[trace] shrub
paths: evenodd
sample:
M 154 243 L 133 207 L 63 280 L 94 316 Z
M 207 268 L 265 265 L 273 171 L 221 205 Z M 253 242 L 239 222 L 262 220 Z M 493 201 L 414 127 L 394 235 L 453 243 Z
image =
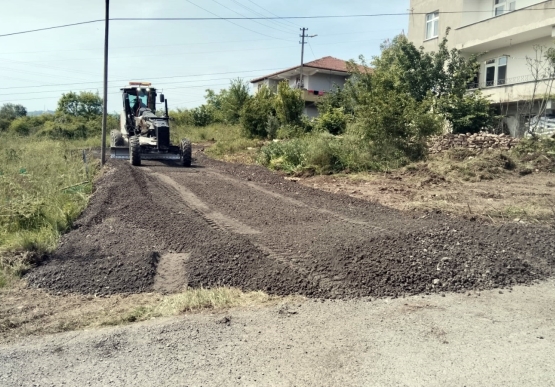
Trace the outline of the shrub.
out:
M 328 111 L 321 114 L 321 115 L 316 121 L 316 129 L 319 131 L 324 131 L 334 135 L 340 134 L 344 132 L 347 126 L 347 117 L 344 113 L 342 108 L 333 108 Z
M 327 174 L 337 172 L 353 172 L 373 170 L 379 171 L 400 167 L 408 163 L 408 159 L 398 150 L 389 148 L 384 152 L 368 143 L 361 141 L 357 136 L 345 135 L 342 139 L 325 133 L 315 133 L 287 141 L 275 142 L 268 144 L 261 149 L 258 162 L 270 168 L 296 174 Z
M 244 130 L 243 134 L 247 137 L 251 138 L 255 137 L 260 138 L 268 138 L 267 125 L 269 116 L 275 116 L 274 99 L 274 95 L 268 87 L 263 86 L 254 97 L 248 100 L 245 104 L 241 112 L 241 123 Z
M 268 118 L 266 129 L 268 139 L 272 140 L 276 138 L 278 131 L 280 128 L 280 123 L 278 118 L 272 115 L 269 115 Z
M 30 134 L 30 123 L 27 117 L 20 117 L 11 122 L 11 123 L 9 127 L 9 132 L 13 134 L 22 136 L 26 136 Z
M 292 89 L 287 81 L 284 81 L 279 83 L 277 90 L 277 94 L 275 97 L 275 108 L 277 116 L 282 125 L 298 125 L 302 124 L 302 118 L 304 114 L 305 103 L 300 89 Z
M 191 110 L 193 125 L 203 127 L 208 125 L 213 122 L 213 117 L 212 113 L 209 108 L 205 105 L 201 105 L 201 106 Z

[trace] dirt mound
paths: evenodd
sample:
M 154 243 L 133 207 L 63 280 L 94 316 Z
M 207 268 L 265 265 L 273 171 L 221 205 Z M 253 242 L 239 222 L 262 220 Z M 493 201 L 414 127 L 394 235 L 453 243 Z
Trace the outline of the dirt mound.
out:
M 192 287 L 232 286 L 248 290 L 262 290 L 272 294 L 301 294 L 313 297 L 334 298 L 395 296 L 432 292 L 460 291 L 525 284 L 552 275 L 555 264 L 555 234 L 551 229 L 521 225 L 497 227 L 439 215 L 415 216 L 343 195 L 335 195 L 298 185 L 260 167 L 221 163 L 199 156 L 197 161 L 202 167 L 183 169 L 152 163 L 146 168 L 132 168 L 126 163 L 112 162 L 112 171 L 100 180 L 90 205 L 71 232 L 64 236 L 61 246 L 46 263 L 32 271 L 27 278 L 31 286 L 46 288 L 54 291 L 105 294 L 152 291 L 159 257 L 171 253 L 189 254 L 184 263 L 185 283 Z

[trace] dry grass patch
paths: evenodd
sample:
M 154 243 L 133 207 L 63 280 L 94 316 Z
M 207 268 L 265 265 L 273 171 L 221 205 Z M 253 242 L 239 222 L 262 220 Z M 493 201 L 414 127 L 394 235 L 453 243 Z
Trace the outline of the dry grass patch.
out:
M 98 297 L 78 295 L 53 295 L 40 290 L 28 289 L 21 282 L 9 288 L 0 289 L 0 343 L 12 342 L 25 337 L 124 324 L 156 318 L 176 316 L 185 313 L 223 310 L 235 307 L 251 307 L 269 305 L 280 302 L 283 298 L 268 295 L 262 292 L 243 292 L 237 289 L 229 288 L 201 289 L 190 289 L 178 294 L 170 295 L 163 295 L 152 293 Z

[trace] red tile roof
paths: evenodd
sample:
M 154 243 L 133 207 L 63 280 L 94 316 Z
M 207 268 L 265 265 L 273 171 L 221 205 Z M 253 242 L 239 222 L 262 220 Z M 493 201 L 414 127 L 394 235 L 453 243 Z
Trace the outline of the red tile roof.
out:
M 347 66 L 348 62 L 340 59 L 329 56 L 327 56 L 304 64 L 304 67 L 343 72 L 349 73 Z M 250 82 L 253 83 L 258 82 L 271 77 L 299 68 L 301 66 L 295 66 L 290 68 L 274 73 L 254 79 Z M 358 67 L 364 72 L 362 65 Z

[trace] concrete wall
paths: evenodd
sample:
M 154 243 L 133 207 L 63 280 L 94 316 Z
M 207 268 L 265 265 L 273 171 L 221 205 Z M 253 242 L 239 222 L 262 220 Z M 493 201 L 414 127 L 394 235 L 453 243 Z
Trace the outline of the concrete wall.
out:
M 493 8 L 494 0 L 464 0 L 463 5 L 463 11 L 467 13 L 462 14 L 461 23 L 454 28 L 471 24 L 490 18 L 494 15 Z
M 322 73 L 318 73 L 313 75 L 307 76 L 305 78 L 305 88 L 308 90 L 329 91 L 333 89 L 334 84 L 340 87 L 343 87 L 346 81 L 346 76 L 341 76 Z
M 314 118 L 318 117 L 319 113 L 316 106 L 312 105 L 310 106 L 306 106 L 304 111 L 305 115 L 309 117 L 310 118 Z
M 414 14 L 409 17 L 408 39 L 418 47 L 423 46 L 426 51 L 437 51 L 438 45 L 444 37 L 447 27 L 455 28 L 461 25 L 460 17 L 460 13 L 456 14 L 440 14 L 439 21 L 439 37 L 425 41 L 426 35 L 426 14 Z M 414 13 L 431 13 L 436 11 L 447 12 L 459 12 L 463 11 L 463 4 L 461 0 L 411 0 L 411 7 Z
M 450 47 L 455 47 L 469 53 L 479 53 L 502 47 L 521 43 L 552 35 L 552 27 L 555 23 L 555 0 L 542 1 L 532 0 L 516 0 L 516 7 L 517 11 L 508 13 L 497 17 L 493 17 L 493 0 L 411 0 L 411 7 L 415 14 L 409 17 L 409 25 L 408 38 L 417 46 L 423 46 L 426 51 L 436 51 L 441 40 L 445 35 L 446 28 L 450 26 L 452 30 L 449 36 Z M 439 37 L 425 41 L 426 13 L 436 12 L 461 12 L 463 13 L 441 13 L 439 20 Z M 461 11 L 484 11 L 484 13 L 466 13 Z M 529 7 L 526 10 L 519 10 L 525 7 Z
M 554 39 L 547 37 L 545 38 L 539 39 L 516 45 L 498 48 L 490 51 L 480 57 L 481 64 L 480 79 L 481 84 L 485 82 L 485 62 L 490 59 L 496 59 L 502 56 L 507 56 L 507 80 L 509 84 L 514 83 L 521 83 L 533 80 L 530 69 L 527 63 L 526 57 L 530 57 L 535 58 L 536 56 L 533 46 L 538 45 L 546 47 L 555 47 Z
M 463 10 L 468 13 L 462 15 L 460 27 L 486 20 L 495 17 L 494 10 L 494 0 L 463 0 Z M 508 12 L 510 3 L 514 1 L 515 3 L 515 10 L 517 10 L 539 4 L 545 2 L 545 0 L 507 0 L 505 4 L 505 12 Z

